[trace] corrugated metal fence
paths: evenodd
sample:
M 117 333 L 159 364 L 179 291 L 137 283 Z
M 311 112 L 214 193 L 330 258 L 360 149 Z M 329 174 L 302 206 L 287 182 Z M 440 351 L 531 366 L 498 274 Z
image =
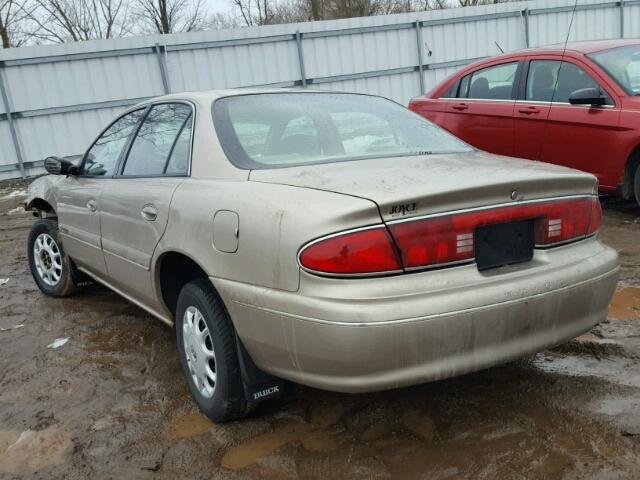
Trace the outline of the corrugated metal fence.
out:
M 499 53 L 499 46 L 505 51 L 565 41 L 574 4 L 573 0 L 538 0 L 406 14 L 159 36 L 152 36 L 22 48 L 0 51 L 0 179 L 40 173 L 43 158 L 51 154 L 64 155 L 82 153 L 101 128 L 122 109 L 143 99 L 171 92 L 243 87 L 257 85 L 315 87 L 380 94 L 406 104 L 410 98 L 427 90 L 461 66 L 479 58 Z M 613 1 L 579 0 L 570 40 L 640 37 L 640 0 L 621 0 Z

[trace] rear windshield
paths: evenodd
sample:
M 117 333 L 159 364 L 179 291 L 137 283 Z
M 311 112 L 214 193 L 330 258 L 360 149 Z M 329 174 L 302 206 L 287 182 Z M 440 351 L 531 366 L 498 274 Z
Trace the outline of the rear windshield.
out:
M 332 93 L 269 93 L 227 97 L 215 101 L 213 109 L 216 132 L 225 152 L 232 163 L 241 168 L 250 169 L 260 169 L 385 157 L 464 152 L 473 150 L 460 140 L 416 114 L 387 99 L 364 95 Z
M 614 48 L 587 55 L 592 59 L 611 75 L 624 90 L 630 95 L 640 95 L 640 45 L 631 45 L 623 47 Z

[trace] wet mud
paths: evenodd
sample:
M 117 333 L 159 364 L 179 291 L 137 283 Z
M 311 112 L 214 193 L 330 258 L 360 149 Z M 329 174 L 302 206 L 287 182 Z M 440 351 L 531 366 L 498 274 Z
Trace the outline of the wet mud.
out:
M 172 330 L 106 289 L 95 286 L 70 299 L 49 299 L 38 292 L 28 271 L 25 244 L 32 217 L 18 209 L 22 184 L 0 184 L 0 479 L 175 479 L 179 478 L 280 479 L 302 478 L 309 479 L 497 479 L 635 479 L 640 473 L 640 207 L 605 201 L 602 240 L 619 250 L 623 264 L 620 285 L 609 311 L 609 319 L 578 339 L 556 348 L 506 365 L 444 381 L 376 394 L 344 395 L 297 386 L 289 397 L 263 404 L 251 419 L 217 426 L 200 414 L 190 397 L 179 368 Z M 69 340 L 57 348 L 48 347 L 67 336 Z

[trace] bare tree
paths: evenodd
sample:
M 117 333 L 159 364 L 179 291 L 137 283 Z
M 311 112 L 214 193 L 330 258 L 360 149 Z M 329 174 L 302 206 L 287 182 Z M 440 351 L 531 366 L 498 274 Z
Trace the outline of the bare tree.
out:
M 247 26 L 264 25 L 275 23 L 273 18 L 274 6 L 270 0 L 232 0 L 232 3 L 239 12 L 244 24 Z
M 21 46 L 26 40 L 28 36 L 25 30 L 25 21 L 33 7 L 29 4 L 27 0 L 0 0 L 0 37 L 2 48 L 7 48 Z
M 179 32 L 186 32 L 203 29 L 218 24 L 224 20 L 222 16 L 209 17 L 203 0 L 134 0 L 135 9 L 143 31 L 164 34 Z
M 45 41 L 57 43 L 63 43 L 69 41 L 77 41 L 101 38 L 112 38 L 122 36 L 130 32 L 130 21 L 128 15 L 128 3 L 124 0 L 33 0 L 35 6 L 29 16 L 29 20 L 35 25 L 30 34 L 38 41 Z

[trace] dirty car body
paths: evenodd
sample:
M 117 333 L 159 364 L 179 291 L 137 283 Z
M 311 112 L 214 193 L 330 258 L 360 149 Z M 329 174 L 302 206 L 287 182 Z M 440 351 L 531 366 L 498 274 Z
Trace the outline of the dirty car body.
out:
M 197 322 L 208 313 L 185 292 L 194 281 L 215 300 L 211 315 L 227 315 L 235 343 L 231 348 L 268 375 L 323 389 L 347 392 L 376 391 L 440 379 L 502 363 L 568 341 L 603 320 L 617 281 L 618 255 L 597 239 L 600 213 L 595 176 L 560 167 L 479 152 L 414 113 L 380 97 L 323 92 L 241 90 L 165 96 L 131 108 L 103 132 L 78 166 L 64 165 L 65 175 L 46 176 L 32 184 L 26 206 L 58 224 L 60 246 L 75 271 L 98 280 L 168 324 L 178 324 L 179 353 L 184 353 L 183 367 L 199 405 L 213 419 L 237 418 L 207 411 L 206 395 L 223 395 L 214 388 L 229 364 L 223 364 L 214 325 Z M 216 350 L 215 362 L 196 369 L 199 357 L 187 335 L 189 325 L 206 325 L 197 332 L 211 336 L 203 351 Z M 266 398 L 275 390 L 267 388 L 257 396 Z

